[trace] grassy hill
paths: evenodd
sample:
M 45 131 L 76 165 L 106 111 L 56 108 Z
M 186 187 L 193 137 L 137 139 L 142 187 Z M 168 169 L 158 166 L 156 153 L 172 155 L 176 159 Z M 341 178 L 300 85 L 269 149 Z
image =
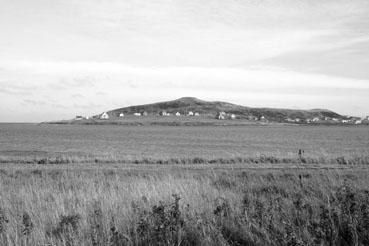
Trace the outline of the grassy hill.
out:
M 215 117 L 218 113 L 223 111 L 228 114 L 234 114 L 241 119 L 247 119 L 251 117 L 255 117 L 259 118 L 263 116 L 270 121 L 275 121 L 280 122 L 284 121 L 288 118 L 295 119 L 295 118 L 306 119 L 311 119 L 317 117 L 322 118 L 327 117 L 340 119 L 344 117 L 332 111 L 324 109 L 302 110 L 267 108 L 254 108 L 218 101 L 206 101 L 191 97 L 184 97 L 177 100 L 141 105 L 126 107 L 112 110 L 107 112 L 110 118 L 118 117 L 122 113 L 125 115 L 131 115 L 135 113 L 143 113 L 145 112 L 149 115 L 157 115 L 164 111 L 171 114 L 178 112 L 186 116 L 190 111 L 199 113 L 200 115 L 210 117 Z

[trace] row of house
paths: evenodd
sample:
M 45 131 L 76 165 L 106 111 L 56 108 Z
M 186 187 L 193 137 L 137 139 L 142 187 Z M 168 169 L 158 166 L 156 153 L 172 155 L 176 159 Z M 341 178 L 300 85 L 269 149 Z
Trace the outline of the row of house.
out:
M 216 119 L 222 120 L 229 119 L 234 120 L 238 118 L 240 118 L 240 116 L 238 116 L 235 114 L 231 113 L 227 113 L 223 111 L 222 112 L 218 112 L 216 116 Z M 267 118 L 264 116 L 257 117 L 252 115 L 250 115 L 246 117 L 244 116 L 241 118 L 246 118 L 247 120 L 254 121 L 268 122 Z
M 190 111 L 186 114 L 183 115 L 192 116 L 200 116 L 200 113 L 191 111 Z M 172 114 L 168 112 L 164 111 L 160 112 L 160 115 L 163 116 L 171 116 Z M 178 117 L 179 116 L 181 116 L 181 113 L 180 112 L 176 112 L 174 115 Z
M 342 119 L 327 117 L 322 118 L 318 117 L 310 118 L 306 119 L 300 118 L 289 118 L 285 119 L 286 122 L 293 123 L 325 123 L 358 124 L 356 125 L 363 124 L 369 124 L 369 116 L 361 118 L 348 116 Z M 216 113 L 216 119 L 222 120 L 229 119 L 235 120 L 240 117 L 235 114 L 231 113 L 227 113 L 223 111 Z M 245 119 L 256 121 L 268 122 L 265 116 L 258 117 L 250 115 Z M 172 114 L 166 111 L 162 111 L 157 115 L 164 116 L 169 116 L 173 115 L 178 117 L 183 115 L 179 111 L 177 113 Z M 110 118 L 109 114 L 106 111 L 97 118 L 105 120 Z M 133 113 L 133 115 L 138 117 L 141 116 L 148 116 L 148 114 L 145 110 L 143 113 L 137 112 Z M 184 115 L 189 116 L 199 116 L 201 115 L 197 112 L 190 111 Z M 89 119 L 89 117 L 76 116 L 75 120 Z M 125 117 L 124 113 L 121 112 L 116 116 L 121 117 Z
M 346 118 L 340 119 L 332 117 L 325 117 L 323 118 L 317 117 L 305 119 L 297 118 L 291 119 L 293 118 L 288 118 L 284 121 L 291 123 L 324 123 L 343 124 L 365 124 L 369 123 L 369 116 L 363 118 L 347 116 Z
M 103 119 L 105 120 L 110 118 L 109 114 L 106 111 L 99 116 L 99 119 Z M 146 111 L 142 112 L 143 113 L 137 112 L 133 113 L 133 116 L 148 116 L 148 113 Z M 200 113 L 196 112 L 189 111 L 187 114 L 187 116 L 200 116 Z M 157 115 L 164 116 L 171 116 L 172 114 L 168 112 L 164 111 L 162 111 Z M 174 114 L 173 115 L 178 117 L 182 115 L 181 114 L 180 112 L 177 112 Z M 122 113 L 119 113 L 118 117 L 125 117 L 125 114 L 121 112 Z
M 80 120 L 87 119 L 87 120 L 91 118 L 88 116 L 85 117 L 78 115 L 75 117 L 75 120 Z
M 357 124 L 355 125 L 364 124 L 369 124 L 369 116 L 363 117 L 364 118 L 348 116 L 344 119 L 340 119 L 332 117 L 322 117 L 324 118 L 317 117 L 305 119 L 301 118 L 289 118 L 285 119 L 286 122 L 293 123 L 307 123 L 311 124 L 316 123 L 322 123 L 343 124 Z M 235 119 L 239 117 L 234 114 L 228 114 L 224 112 L 220 112 L 216 115 L 216 119 L 224 120 L 225 119 Z M 264 116 L 257 117 L 255 116 L 247 116 L 249 117 L 245 117 L 249 120 L 256 121 L 268 122 L 268 119 Z

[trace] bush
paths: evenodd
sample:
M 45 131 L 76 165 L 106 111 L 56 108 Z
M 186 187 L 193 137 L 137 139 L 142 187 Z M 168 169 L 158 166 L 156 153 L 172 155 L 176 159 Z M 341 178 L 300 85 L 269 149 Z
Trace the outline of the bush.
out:
M 59 222 L 57 226 L 50 231 L 47 231 L 46 234 L 50 239 L 53 242 L 58 242 L 64 245 L 68 246 L 77 245 L 79 229 L 80 225 L 81 216 L 77 214 L 73 215 L 62 215 Z
M 178 245 L 182 242 L 183 238 L 184 230 L 184 221 L 180 212 L 179 205 L 180 197 L 177 195 L 173 195 L 174 202 L 170 204 L 166 204 L 162 202 L 158 205 L 153 206 L 151 211 L 139 211 L 139 220 L 136 229 L 135 233 L 137 236 L 135 237 L 137 241 L 135 244 L 142 245 Z

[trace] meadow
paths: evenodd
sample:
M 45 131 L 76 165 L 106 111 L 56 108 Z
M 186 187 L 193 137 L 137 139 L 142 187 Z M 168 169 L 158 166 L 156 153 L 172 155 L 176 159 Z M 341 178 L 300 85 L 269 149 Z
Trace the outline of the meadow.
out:
M 265 162 L 299 162 L 298 149 L 304 150 L 304 157 L 308 163 L 341 163 L 343 159 L 350 160 L 357 164 L 369 163 L 369 131 L 367 126 L 292 126 L 276 125 L 254 126 L 194 126 L 190 127 L 182 126 L 145 126 L 83 125 L 17 124 L 0 124 L 0 162 L 8 162 L 45 163 L 50 162 L 59 163 L 82 162 L 87 163 L 91 162 L 128 163 L 134 162 L 143 163 L 179 163 L 228 162 L 242 162 L 246 163 Z
M 324 127 L 284 126 L 168 127 L 154 126 L 146 127 L 0 124 L 0 246 L 14 246 L 53 245 L 57 246 L 184 245 L 289 245 L 369 245 L 369 202 L 368 127 Z M 296 155 L 299 148 L 305 151 L 303 156 Z
M 234 167 L 230 165 L 211 168 L 200 165 L 196 167 L 178 166 L 168 168 L 163 165 L 126 165 L 122 166 L 100 165 L 63 165 L 59 167 L 54 165 L 22 165 L 2 164 L 0 171 L 0 245 L 133 245 L 369 245 L 369 171 L 367 167 L 339 167 L 313 168 L 306 165 L 297 167 L 258 165 L 251 167 Z

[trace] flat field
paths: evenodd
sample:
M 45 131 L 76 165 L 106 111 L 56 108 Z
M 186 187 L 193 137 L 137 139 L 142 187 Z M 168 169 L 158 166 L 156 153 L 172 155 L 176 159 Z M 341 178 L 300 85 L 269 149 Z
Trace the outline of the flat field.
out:
M 41 125 L 23 125 L 5 124 L 0 126 L 0 134 L 2 162 L 0 166 L 0 245 L 9 246 L 58 245 L 67 246 L 173 245 L 369 245 L 369 166 L 366 162 L 348 163 L 326 162 L 327 159 L 343 156 L 348 159 L 368 156 L 369 128 L 361 127 L 248 126 L 207 127 L 115 126 Z M 296 159 L 298 149 L 305 149 L 305 155 L 322 162 L 307 162 L 302 158 L 295 162 L 285 163 L 281 161 Z M 62 155 L 76 162 L 39 162 L 45 158 L 55 158 Z M 259 162 L 247 162 L 243 160 L 261 155 L 277 157 Z M 136 161 L 145 159 L 162 160 L 161 165 L 154 162 Z M 191 158 L 198 161 L 180 162 L 181 158 Z M 87 162 L 96 158 L 109 161 Z M 213 162 L 205 162 L 199 160 L 225 160 Z M 21 160 L 35 160 L 27 163 Z
M 149 159 L 153 160 L 186 159 L 200 158 L 206 160 L 245 158 L 273 157 L 279 159 L 291 159 L 298 158 L 297 154 L 299 149 L 305 150 L 303 157 L 319 160 L 328 160 L 343 157 L 348 159 L 369 157 L 369 127 L 365 126 L 352 127 L 336 126 L 285 126 L 281 125 L 247 126 L 146 126 L 85 125 L 15 124 L 0 124 L 0 160 L 4 161 L 8 160 L 13 161 L 60 157 L 65 159 L 88 162 L 97 160 L 101 161 L 122 162 Z

